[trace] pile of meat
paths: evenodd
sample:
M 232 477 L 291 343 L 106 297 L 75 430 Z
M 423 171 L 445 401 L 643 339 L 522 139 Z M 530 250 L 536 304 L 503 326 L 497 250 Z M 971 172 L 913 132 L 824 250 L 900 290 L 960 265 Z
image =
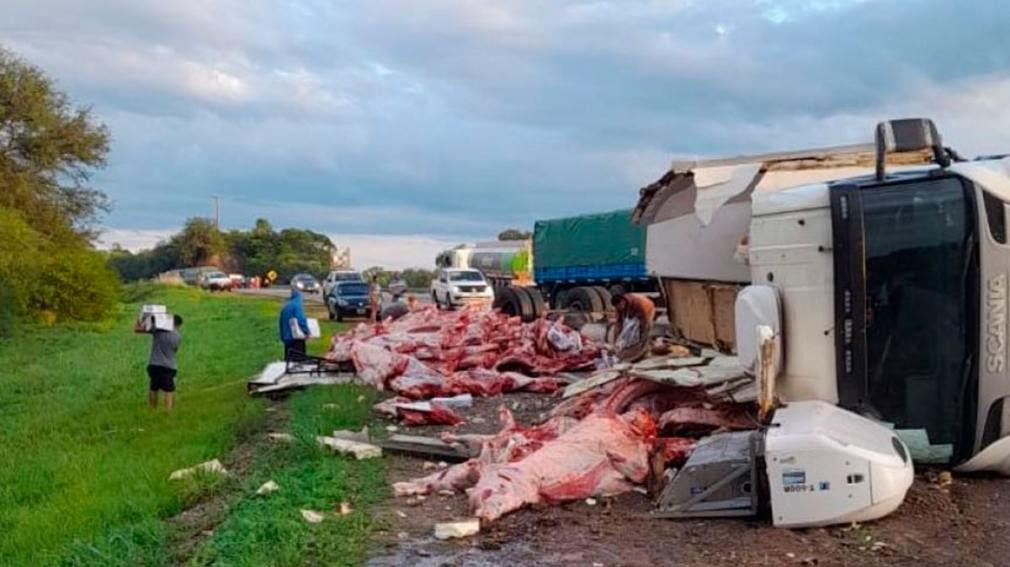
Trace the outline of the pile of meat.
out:
M 435 403 L 430 404 L 431 412 L 400 408 L 410 401 L 467 394 L 484 397 L 520 390 L 552 393 L 566 383 L 556 376 L 560 372 L 591 368 L 598 355 L 598 349 L 562 323 L 541 319 L 532 323 L 522 323 L 519 318 L 475 307 L 443 312 L 429 307 L 408 314 L 397 320 L 374 324 L 362 324 L 346 334 L 335 336 L 326 357 L 333 362 L 352 362 L 359 378 L 376 388 L 395 392 L 399 396 L 383 403 L 377 409 L 396 416 L 410 424 L 433 423 L 458 424 L 459 418 L 448 407 Z
M 394 492 L 400 496 L 418 495 L 446 489 L 467 490 L 471 512 L 486 523 L 527 505 L 620 494 L 659 476 L 670 465 L 683 465 L 698 438 L 718 430 L 752 429 L 756 426 L 752 404 L 713 399 L 702 387 L 688 388 L 625 376 L 560 403 L 544 423 L 528 428 L 516 424 L 508 410 L 501 408 L 502 430 L 493 435 L 442 435 L 445 442 L 468 444 L 477 457 L 420 479 L 394 484 Z

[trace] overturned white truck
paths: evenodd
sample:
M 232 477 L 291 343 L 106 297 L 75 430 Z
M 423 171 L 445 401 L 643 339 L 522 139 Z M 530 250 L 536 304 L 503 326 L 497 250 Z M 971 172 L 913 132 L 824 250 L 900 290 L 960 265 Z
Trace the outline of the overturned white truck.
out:
M 1010 378 L 1007 367 L 1007 274 L 1010 269 L 1010 245 L 1007 241 L 1006 210 L 1010 197 L 1010 158 L 998 156 L 966 160 L 945 146 L 931 120 L 907 118 L 878 124 L 875 143 L 723 159 L 676 163 L 659 181 L 643 189 L 632 219 L 649 227 L 647 261 L 663 285 L 673 327 L 686 339 L 726 350 L 752 349 L 753 341 L 734 319 L 734 302 L 766 299 L 764 304 L 741 307 L 777 333 L 782 347 L 776 391 L 786 401 L 825 400 L 890 425 L 905 440 L 917 461 L 949 464 L 962 471 L 990 470 L 1010 475 Z M 748 286 L 768 286 L 774 293 L 738 294 Z

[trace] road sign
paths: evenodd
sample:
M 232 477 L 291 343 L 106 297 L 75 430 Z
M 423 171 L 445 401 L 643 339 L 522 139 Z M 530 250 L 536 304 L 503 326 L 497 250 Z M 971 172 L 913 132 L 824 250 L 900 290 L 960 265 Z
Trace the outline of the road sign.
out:
M 277 279 L 278 275 L 276 271 L 272 270 L 271 270 L 266 274 L 268 279 L 272 282 Z

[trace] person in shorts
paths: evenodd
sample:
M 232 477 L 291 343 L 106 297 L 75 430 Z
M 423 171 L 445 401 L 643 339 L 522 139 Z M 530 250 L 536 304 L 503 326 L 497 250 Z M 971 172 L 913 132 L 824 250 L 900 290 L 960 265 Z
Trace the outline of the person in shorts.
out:
M 174 329 L 170 331 L 157 329 L 148 332 L 152 335 L 151 349 L 147 367 L 149 379 L 148 401 L 150 408 L 158 408 L 158 392 L 164 392 L 164 405 L 167 410 L 172 410 L 174 406 L 175 378 L 177 373 L 176 355 L 180 344 L 180 336 L 177 330 L 182 326 L 183 320 L 179 315 L 173 315 Z M 138 331 L 143 332 L 138 326 Z

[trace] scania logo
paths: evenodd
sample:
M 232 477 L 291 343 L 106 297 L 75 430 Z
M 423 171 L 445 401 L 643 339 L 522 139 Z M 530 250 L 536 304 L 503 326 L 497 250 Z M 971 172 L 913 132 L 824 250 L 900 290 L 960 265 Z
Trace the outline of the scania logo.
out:
M 1006 360 L 1006 322 L 1007 300 L 1007 274 L 1001 274 L 987 279 L 986 305 L 986 366 L 988 371 L 994 373 L 1003 371 Z

